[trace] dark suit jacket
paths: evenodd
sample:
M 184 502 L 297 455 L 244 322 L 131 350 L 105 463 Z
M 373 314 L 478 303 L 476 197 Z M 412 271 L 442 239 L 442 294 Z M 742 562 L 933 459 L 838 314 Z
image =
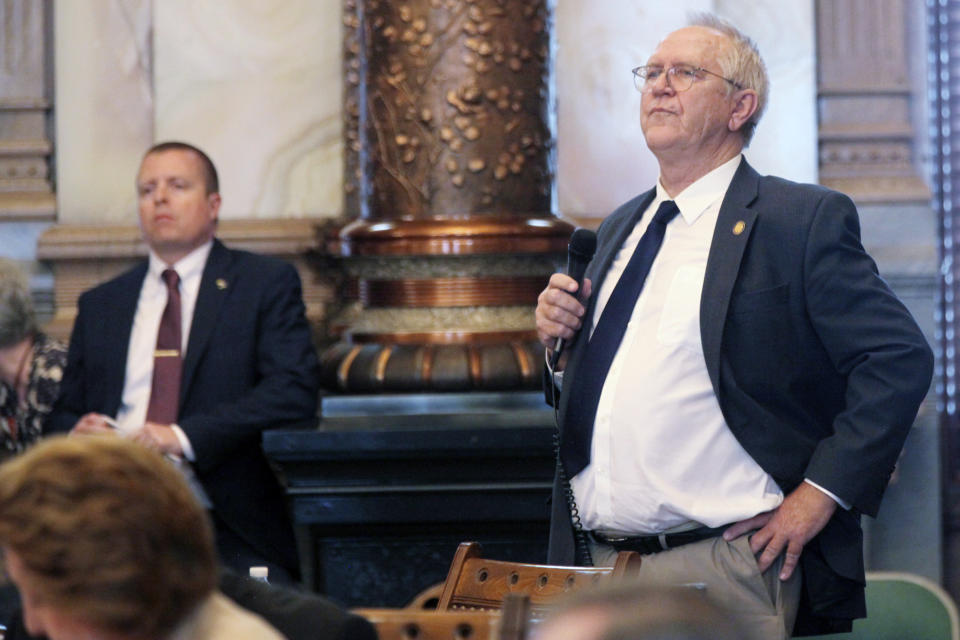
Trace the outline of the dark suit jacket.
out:
M 850 511 L 839 509 L 821 533 L 808 543 L 801 558 L 804 582 L 797 632 L 838 629 L 865 615 L 862 540 L 859 513 L 874 516 L 904 441 L 932 379 L 932 352 L 912 317 L 877 274 L 876 266 L 861 246 L 856 208 L 846 196 L 817 186 L 760 176 L 743 160 L 720 208 L 708 258 L 700 311 L 701 335 L 706 365 L 726 423 L 748 453 L 789 493 L 806 477 L 854 506 Z M 617 251 L 656 193 L 650 191 L 621 206 L 599 226 L 597 252 L 586 273 L 597 292 Z M 574 547 L 567 502 L 557 484 L 554 494 L 549 559 L 556 563 L 572 563 Z M 573 340 L 563 386 L 575 385 L 585 340 Z M 594 302 L 590 300 L 581 336 L 588 335 Z M 567 393 L 559 396 L 560 425 L 565 418 Z
M 228 570 L 222 570 L 219 585 L 221 591 L 240 606 L 261 616 L 290 640 L 378 640 L 377 631 L 367 619 L 346 611 L 328 599 L 309 593 L 264 583 Z
M 228 248 L 215 240 L 202 276 L 183 366 L 178 423 L 188 437 L 196 454 L 195 470 L 221 519 L 261 555 L 298 575 L 296 547 L 280 488 L 262 453 L 261 432 L 266 428 L 295 424 L 311 424 L 316 418 L 319 367 L 304 313 L 299 276 L 291 265 L 278 260 Z M 147 262 L 81 295 L 60 396 L 50 420 L 51 430 L 68 431 L 84 413 L 93 411 L 115 417 L 121 402 L 129 340 L 141 286 L 147 270 Z
M 329 600 L 313 594 L 263 583 L 224 568 L 219 575 L 219 588 L 221 592 L 243 608 L 262 617 L 289 640 L 378 640 L 376 631 L 368 620 L 346 611 Z M 2 585 L 0 589 L 0 600 L 4 605 L 0 620 L 6 627 L 5 640 L 42 640 L 47 636 L 33 636 L 25 629 L 19 592 L 11 585 Z

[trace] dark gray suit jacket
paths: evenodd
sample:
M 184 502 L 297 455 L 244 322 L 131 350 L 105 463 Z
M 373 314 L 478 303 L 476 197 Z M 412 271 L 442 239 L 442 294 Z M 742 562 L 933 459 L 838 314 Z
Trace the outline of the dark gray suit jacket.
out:
M 709 375 L 727 424 L 747 452 L 789 493 L 806 477 L 854 506 L 850 511 L 839 509 L 823 531 L 806 546 L 801 560 L 804 582 L 797 632 L 841 630 L 853 619 L 865 616 L 862 540 L 859 513 L 875 515 L 904 441 L 932 379 L 933 353 L 913 318 L 880 277 L 861 244 L 857 211 L 848 197 L 824 188 L 759 175 L 743 160 L 722 203 L 709 254 L 700 310 L 702 346 Z M 598 292 L 615 254 L 655 195 L 652 190 L 619 207 L 598 229 L 598 250 L 586 273 Z M 560 564 L 573 562 L 574 545 L 567 505 L 558 484 L 554 493 L 549 560 Z M 584 340 L 573 340 L 563 386 L 575 385 Z M 594 300 L 590 300 L 580 336 L 588 335 Z M 567 393 L 559 396 L 560 425 L 565 418 Z
M 216 239 L 204 268 L 184 360 L 178 420 L 196 453 L 195 469 L 221 520 L 265 558 L 286 568 L 293 576 L 298 573 L 296 546 L 281 490 L 263 455 L 260 435 L 265 428 L 312 423 L 317 419 L 318 362 L 305 316 L 299 277 L 292 265 L 275 259 L 227 248 Z M 114 417 L 121 403 L 130 335 L 147 262 L 81 295 L 60 396 L 51 415 L 50 430 L 67 432 L 83 414 L 93 411 Z

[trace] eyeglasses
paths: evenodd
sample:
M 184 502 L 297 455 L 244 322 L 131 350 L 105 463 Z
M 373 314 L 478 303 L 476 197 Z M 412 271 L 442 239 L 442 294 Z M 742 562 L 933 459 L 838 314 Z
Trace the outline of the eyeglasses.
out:
M 653 86 L 664 73 L 666 73 L 666 81 L 676 92 L 683 92 L 689 90 L 695 81 L 702 78 L 704 74 L 712 75 L 725 81 L 738 89 L 744 89 L 741 84 L 718 74 L 702 68 L 684 64 L 680 64 L 667 68 L 657 65 L 648 65 L 636 67 L 632 70 L 637 91 L 648 92 L 652 90 Z

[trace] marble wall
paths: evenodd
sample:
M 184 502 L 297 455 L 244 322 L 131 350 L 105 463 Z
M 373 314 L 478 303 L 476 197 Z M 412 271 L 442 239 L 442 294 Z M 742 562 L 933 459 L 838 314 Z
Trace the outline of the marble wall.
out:
M 58 220 L 61 224 L 121 223 L 135 221 L 134 175 L 143 150 L 153 142 L 153 95 L 151 59 L 152 4 L 150 0 L 73 0 L 54 3 L 55 96 Z
M 60 223 L 131 222 L 135 204 L 131 183 L 142 150 L 155 140 L 176 138 L 194 142 L 209 152 L 220 169 L 224 195 L 223 218 L 332 217 L 342 212 L 341 115 L 341 0 L 234 0 L 228 4 L 207 0 L 73 0 L 55 3 L 58 192 Z M 556 0 L 558 137 L 559 145 L 558 189 L 560 214 L 576 216 L 602 215 L 655 180 L 657 167 L 642 141 L 638 117 L 639 100 L 629 70 L 644 61 L 665 32 L 682 25 L 689 10 L 711 10 L 732 19 L 756 38 L 774 79 L 771 103 L 748 156 L 760 170 L 808 181 L 816 178 L 812 0 L 683 0 L 666 5 L 654 0 L 610 0 L 598 4 L 587 0 Z
M 156 102 L 154 133 L 156 140 L 181 139 L 196 143 L 211 155 L 221 174 L 224 218 L 320 217 L 338 214 L 342 207 L 341 76 L 341 37 L 340 0 L 286 0 L 277 3 L 258 0 L 233 0 L 228 3 L 191 0 L 163 0 L 154 3 L 154 86 Z
M 340 0 L 286 0 L 282 3 L 236 0 L 229 3 L 183 0 L 74 0 L 55 3 L 58 191 L 60 223 L 74 224 L 134 222 L 133 178 L 143 150 L 155 141 L 175 138 L 189 141 L 207 150 L 219 167 L 224 195 L 223 218 L 333 216 L 341 210 L 340 69 Z

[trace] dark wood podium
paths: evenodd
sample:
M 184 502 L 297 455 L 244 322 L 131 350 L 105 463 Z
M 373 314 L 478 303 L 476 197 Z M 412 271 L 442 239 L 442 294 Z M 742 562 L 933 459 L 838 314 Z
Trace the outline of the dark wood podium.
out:
M 273 430 L 265 432 L 262 446 L 284 483 L 298 537 L 304 585 L 347 606 L 401 607 L 423 589 L 443 580 L 459 541 L 480 540 L 488 557 L 529 562 L 545 563 L 549 514 L 549 497 L 554 467 L 553 414 L 538 392 L 489 393 L 341 396 L 323 398 L 319 427 L 314 430 Z

